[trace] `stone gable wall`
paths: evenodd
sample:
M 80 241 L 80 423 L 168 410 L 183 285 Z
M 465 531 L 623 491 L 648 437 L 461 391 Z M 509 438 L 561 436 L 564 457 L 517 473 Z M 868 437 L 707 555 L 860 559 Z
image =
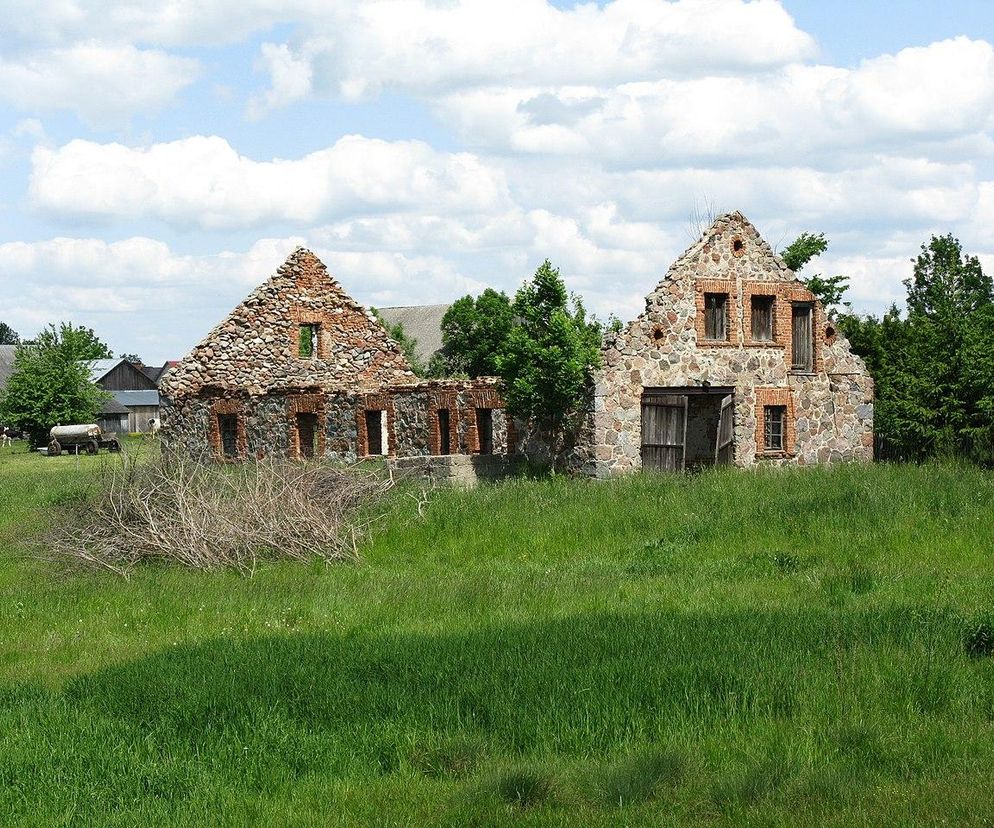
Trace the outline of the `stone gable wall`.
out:
M 641 468 L 641 401 L 644 388 L 727 386 L 734 388 L 734 463 L 741 466 L 792 463 L 803 464 L 872 458 L 872 414 L 873 384 L 862 361 L 850 352 L 848 342 L 827 327 L 823 309 L 814 304 L 814 374 L 791 374 L 791 302 L 814 302 L 814 298 L 740 213 L 720 217 L 706 234 L 672 265 L 665 278 L 647 298 L 645 312 L 605 343 L 602 368 L 596 374 L 590 410 L 580 443 L 570 459 L 574 469 L 596 476 L 608 476 Z M 762 450 L 762 404 L 774 398 L 788 406 L 788 450 L 767 456 Z M 703 293 L 714 291 L 729 292 L 729 337 L 726 343 L 703 342 Z M 775 295 L 774 342 L 752 343 L 750 298 L 752 294 Z
M 267 282 L 254 291 L 185 358 L 168 372 L 162 380 L 162 394 L 174 398 L 198 394 L 209 388 L 222 393 L 247 393 L 256 397 L 277 390 L 319 391 L 374 390 L 383 386 L 417 381 L 400 349 L 374 317 L 345 293 L 314 253 L 299 247 Z M 299 357 L 299 325 L 319 324 L 317 354 L 308 358 Z

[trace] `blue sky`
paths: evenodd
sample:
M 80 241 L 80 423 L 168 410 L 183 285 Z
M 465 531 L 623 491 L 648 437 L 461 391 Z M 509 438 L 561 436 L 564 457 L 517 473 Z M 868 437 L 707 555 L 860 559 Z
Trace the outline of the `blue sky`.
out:
M 710 213 L 741 209 L 773 244 L 783 246 L 802 231 L 825 231 L 832 243 L 816 269 L 851 275 L 853 305 L 871 313 L 902 297 L 911 258 L 932 233 L 953 232 L 991 268 L 994 259 L 994 4 L 979 1 L 858 3 L 797 0 L 617 0 L 582 6 L 545 0 L 371 0 L 361 3 L 338 0 L 137 0 L 109 5 L 91 0 L 0 1 L 6 24 L 0 37 L 0 318 L 28 337 L 49 321 L 64 319 L 93 326 L 117 352 L 136 352 L 152 362 L 180 356 L 301 242 L 313 248 L 360 302 L 381 305 L 448 301 L 490 285 L 511 291 L 548 256 L 595 311 L 630 318 Z

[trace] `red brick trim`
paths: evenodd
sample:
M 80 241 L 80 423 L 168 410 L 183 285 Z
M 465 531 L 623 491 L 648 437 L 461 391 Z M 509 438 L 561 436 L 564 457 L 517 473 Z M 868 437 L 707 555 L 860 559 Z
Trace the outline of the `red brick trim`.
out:
M 392 396 L 388 393 L 372 393 L 358 396 L 358 405 L 356 410 L 357 442 L 356 452 L 359 457 L 367 456 L 368 436 L 365 416 L 367 411 L 386 411 L 387 419 L 387 449 L 386 456 L 396 456 L 395 415 Z
M 781 308 L 783 301 L 781 297 L 782 292 L 779 285 L 774 282 L 743 282 L 743 336 L 746 347 L 784 348 L 784 342 L 780 334 L 783 327 Z M 751 316 L 753 296 L 774 296 L 773 313 L 773 338 L 769 341 L 752 340 L 752 323 Z M 790 321 L 788 317 L 788 329 Z
M 696 309 L 695 324 L 697 347 L 737 347 L 739 343 L 739 321 L 737 287 L 735 279 L 697 279 L 694 284 Z M 728 295 L 727 340 L 710 340 L 705 338 L 705 293 L 724 293 Z
M 805 288 L 788 284 L 783 287 L 781 295 L 782 299 L 778 304 L 779 308 L 777 320 L 774 325 L 779 323 L 782 334 L 779 338 L 785 349 L 785 360 L 788 372 L 793 362 L 792 343 L 792 309 L 793 303 L 810 303 L 813 307 L 812 325 L 813 337 L 813 373 L 823 373 L 823 358 L 821 344 L 823 337 L 818 333 L 824 330 L 825 320 L 824 310 L 813 293 Z
M 450 454 L 459 452 L 458 428 L 459 424 L 459 411 L 456 391 L 435 390 L 428 393 L 428 403 L 429 449 L 432 455 L 439 455 L 441 451 L 441 443 L 438 413 L 439 409 L 446 409 L 449 413 L 449 442 Z
M 208 424 L 208 441 L 216 460 L 232 460 L 224 456 L 219 425 L 219 415 L 236 415 L 236 459 L 245 459 L 248 455 L 247 437 L 242 400 L 235 398 L 219 398 L 213 400 L 210 406 Z
M 325 396 L 321 394 L 307 394 L 305 395 L 292 395 L 287 397 L 287 413 L 289 433 L 289 457 L 297 459 L 303 459 L 300 447 L 300 438 L 297 423 L 297 414 L 307 413 L 316 415 L 317 441 L 317 457 L 325 456 L 326 425 Z
M 755 433 L 756 453 L 757 457 L 763 457 L 794 456 L 796 452 L 796 427 L 793 392 L 790 388 L 767 388 L 755 388 L 756 435 Z M 771 452 L 765 450 L 765 424 L 764 409 L 768 406 L 782 406 L 786 408 L 784 443 L 784 450 Z

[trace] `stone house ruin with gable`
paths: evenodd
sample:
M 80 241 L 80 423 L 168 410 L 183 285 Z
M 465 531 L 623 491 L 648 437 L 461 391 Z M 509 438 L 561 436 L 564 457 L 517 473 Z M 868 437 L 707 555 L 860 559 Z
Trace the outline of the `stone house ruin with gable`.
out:
M 862 360 L 851 352 L 848 342 L 838 335 L 819 302 L 743 216 L 737 212 L 721 216 L 674 264 L 646 301 L 645 312 L 605 342 L 602 367 L 596 374 L 591 407 L 580 443 L 572 457 L 573 466 L 599 478 L 637 469 L 680 470 L 718 464 L 809 464 L 873 459 L 873 383 Z
M 191 456 L 232 460 L 270 456 L 301 458 L 321 456 L 347 461 L 369 456 L 474 457 L 505 454 L 513 438 L 494 379 L 419 381 L 399 348 L 372 314 L 348 296 L 313 253 L 299 247 L 269 280 L 253 292 L 161 379 L 164 448 Z M 441 468 L 438 474 L 458 476 L 456 470 Z
M 676 471 L 718 464 L 809 464 L 873 459 L 873 385 L 865 366 L 838 334 L 819 303 L 739 212 L 720 217 L 674 264 L 646 301 L 645 313 L 605 340 L 602 368 L 596 370 L 585 425 L 568 461 L 576 472 L 605 478 L 638 469 Z M 313 253 L 300 248 L 161 380 L 164 444 L 188 454 L 233 459 L 271 455 L 296 458 L 323 456 L 349 461 L 368 456 L 388 456 L 393 464 L 444 479 L 471 480 L 503 471 L 520 432 L 505 414 L 496 379 L 424 381 L 416 378 L 400 349 L 373 315 L 348 296 Z

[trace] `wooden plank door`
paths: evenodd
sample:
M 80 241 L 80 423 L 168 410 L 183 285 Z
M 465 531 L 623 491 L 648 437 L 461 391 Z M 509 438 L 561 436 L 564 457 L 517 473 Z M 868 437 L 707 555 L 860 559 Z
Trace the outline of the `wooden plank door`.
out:
M 794 305 L 792 309 L 792 370 L 809 373 L 813 371 L 813 306 L 806 305 Z
M 718 423 L 715 456 L 715 465 L 731 465 L 734 457 L 734 418 L 733 395 L 729 394 L 722 399 Z
M 682 471 L 685 466 L 685 454 L 688 399 L 686 395 L 654 394 L 645 394 L 642 403 L 642 414 L 641 449 L 643 469 L 651 471 Z

